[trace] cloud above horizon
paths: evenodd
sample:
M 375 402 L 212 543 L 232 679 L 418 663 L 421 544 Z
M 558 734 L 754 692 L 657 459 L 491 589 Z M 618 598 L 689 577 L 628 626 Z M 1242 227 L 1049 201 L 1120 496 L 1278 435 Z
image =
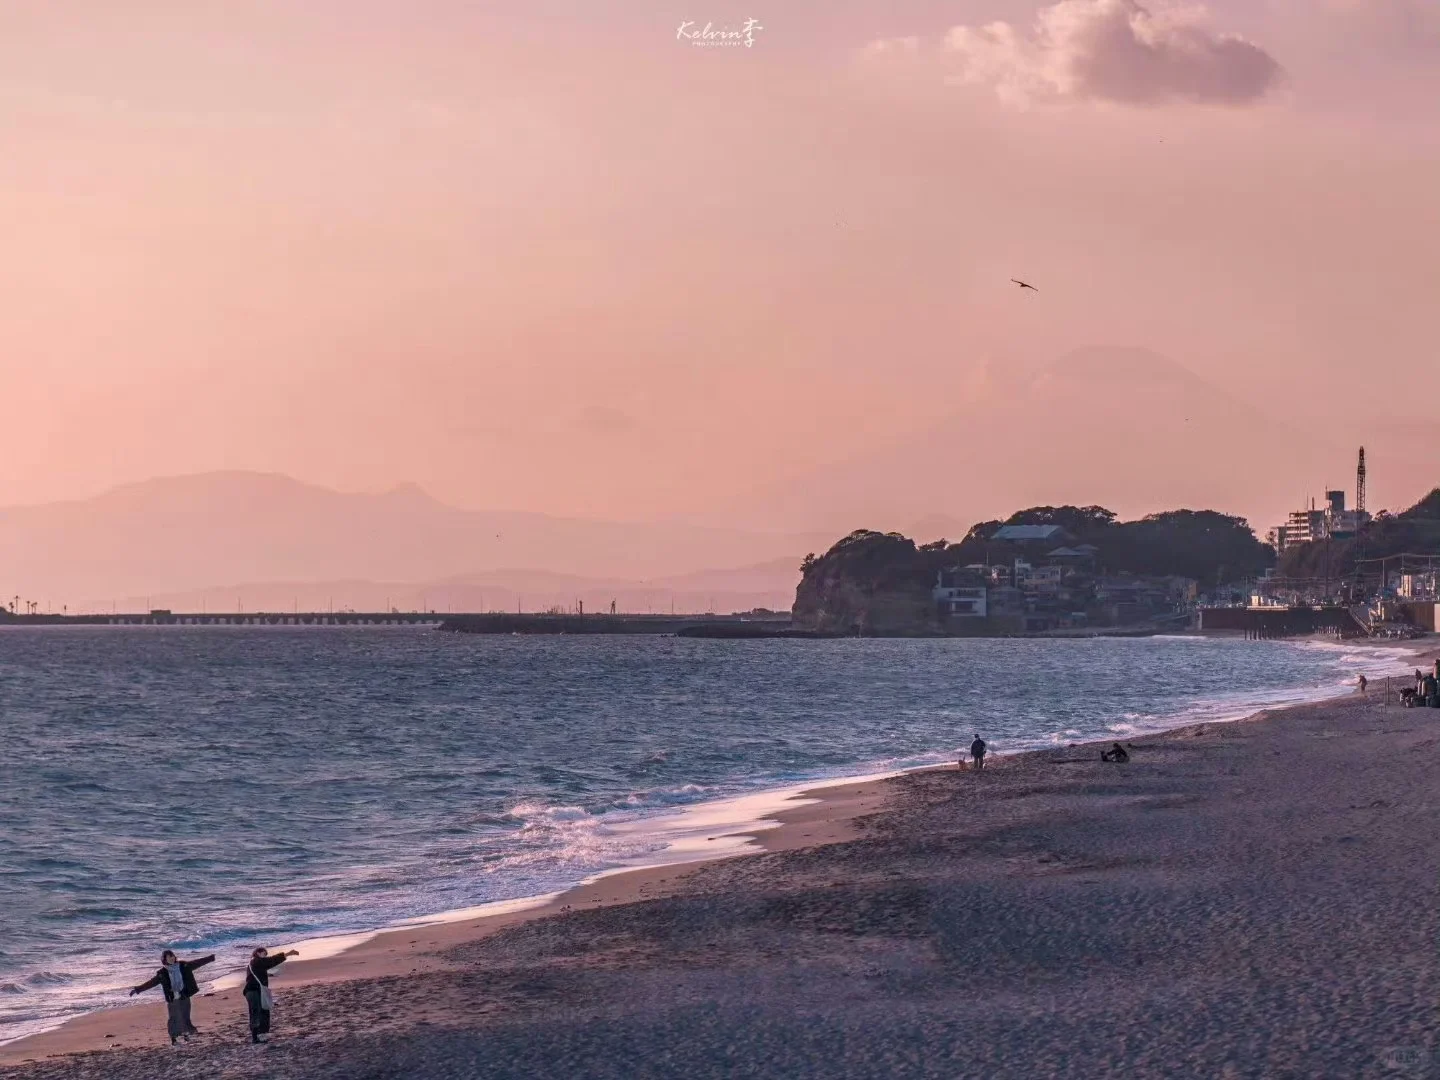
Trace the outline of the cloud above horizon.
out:
M 992 86 L 1001 100 L 1018 106 L 1038 102 L 1095 101 L 1144 106 L 1183 103 L 1241 106 L 1256 103 L 1277 85 L 1283 74 L 1282 66 L 1267 51 L 1237 35 L 1216 33 L 1202 23 L 1203 10 L 1197 8 L 1153 10 L 1134 0 L 1060 0 L 1039 12 L 1031 31 L 1003 21 L 977 27 L 959 25 L 949 31 L 943 44 L 948 55 L 962 62 L 957 81 Z

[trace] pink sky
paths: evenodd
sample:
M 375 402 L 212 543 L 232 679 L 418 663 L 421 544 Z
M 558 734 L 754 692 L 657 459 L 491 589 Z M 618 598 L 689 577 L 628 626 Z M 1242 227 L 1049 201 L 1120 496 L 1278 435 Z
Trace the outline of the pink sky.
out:
M 543 0 L 484 14 L 462 0 L 259 2 L 12 0 L 0 14 L 0 361 L 5 367 L 0 504 L 85 496 L 126 480 L 223 468 L 272 470 L 347 490 L 373 490 L 412 480 L 455 505 L 636 519 L 743 506 L 749 493 L 880 447 L 962 410 L 984 365 L 1040 366 L 1082 344 L 1145 345 L 1290 424 L 1322 426 L 1340 444 L 1375 442 L 1395 416 L 1420 422 L 1433 408 L 1440 236 L 1440 18 L 1433 0 L 1217 0 L 1208 8 L 1102 0 L 948 2 Z M 736 25 L 758 19 L 755 47 L 705 50 L 675 40 L 681 20 Z M 1287 507 L 1258 504 L 1239 474 L 1232 508 L 1265 521 Z M 944 505 L 917 490 L 915 507 L 967 519 L 991 508 Z M 1280 461 L 1317 490 L 1337 471 Z M 1377 470 L 1375 501 L 1405 502 L 1420 492 L 1388 489 Z M 1435 456 L 1440 440 L 1420 426 L 1416 452 Z M 1039 295 L 1015 291 L 1011 276 L 1036 282 Z

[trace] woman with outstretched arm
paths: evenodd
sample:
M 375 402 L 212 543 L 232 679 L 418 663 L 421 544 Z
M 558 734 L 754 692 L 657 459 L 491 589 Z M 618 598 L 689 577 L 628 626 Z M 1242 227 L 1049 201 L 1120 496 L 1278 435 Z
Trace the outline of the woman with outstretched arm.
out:
M 162 952 L 162 966 L 150 980 L 129 990 L 132 997 L 156 986 L 161 986 L 167 1004 L 167 1029 L 173 1046 L 182 1037 L 188 1042 L 191 1035 L 199 1033 L 191 1021 L 191 1000 L 199 991 L 193 972 L 198 968 L 213 962 L 214 954 L 192 960 L 180 961 L 172 950 Z
M 298 951 L 292 950 L 269 956 L 267 948 L 261 947 L 254 950 L 248 966 L 243 992 L 249 1011 L 249 1024 L 253 1043 L 260 1043 L 268 1040 L 272 1002 L 271 992 L 269 988 L 269 972 L 289 958 L 299 956 Z

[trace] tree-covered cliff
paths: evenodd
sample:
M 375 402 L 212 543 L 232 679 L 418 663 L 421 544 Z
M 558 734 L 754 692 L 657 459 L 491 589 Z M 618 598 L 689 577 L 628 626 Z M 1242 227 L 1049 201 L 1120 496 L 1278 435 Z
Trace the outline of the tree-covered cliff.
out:
M 1274 562 L 1274 551 L 1257 539 L 1245 519 L 1210 511 L 1176 510 L 1124 523 L 1104 507 L 1044 506 L 1020 511 L 1004 521 L 979 522 L 957 544 L 941 540 L 921 546 L 901 534 L 859 530 L 841 539 L 825 554 L 806 556 L 792 614 L 798 626 L 824 631 L 884 634 L 931 633 L 940 629 L 931 592 L 939 569 L 975 564 L 1008 565 L 1019 556 L 1039 563 L 1062 542 L 1054 540 L 1018 544 L 993 541 L 992 536 L 1002 525 L 1058 525 L 1066 531 L 1071 545 L 1088 544 L 1096 549 L 1093 566 L 1096 573 L 1186 577 L 1196 580 L 1202 589 L 1254 577 Z
M 810 554 L 802 564 L 802 577 L 791 616 L 803 628 L 827 632 L 853 632 L 882 635 L 936 632 L 938 627 L 931 591 L 937 570 L 946 564 L 944 541 L 921 548 L 901 534 L 858 530 L 840 540 L 820 558 Z

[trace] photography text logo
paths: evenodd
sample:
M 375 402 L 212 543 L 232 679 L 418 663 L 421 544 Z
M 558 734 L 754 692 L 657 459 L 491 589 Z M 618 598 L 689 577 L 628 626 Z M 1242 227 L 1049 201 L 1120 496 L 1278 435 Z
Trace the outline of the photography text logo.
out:
M 749 18 L 737 27 L 728 25 L 717 26 L 710 21 L 701 26 L 694 21 L 681 22 L 676 33 L 676 40 L 693 46 L 706 48 L 753 47 L 757 32 L 765 28 L 755 19 Z

